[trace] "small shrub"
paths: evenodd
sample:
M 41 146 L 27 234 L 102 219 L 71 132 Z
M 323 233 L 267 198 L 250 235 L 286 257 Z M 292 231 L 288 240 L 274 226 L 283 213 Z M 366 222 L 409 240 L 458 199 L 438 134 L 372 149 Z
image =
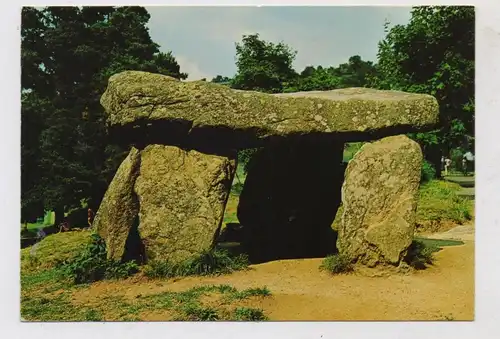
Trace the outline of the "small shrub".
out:
M 335 254 L 326 257 L 321 264 L 320 269 L 327 271 L 333 274 L 345 273 L 353 270 L 353 266 L 350 258 L 344 255 L 340 254 Z
M 201 253 L 198 257 L 192 258 L 177 264 L 173 264 L 168 261 L 152 261 L 145 270 L 145 274 L 149 277 L 153 278 L 181 276 L 200 275 L 225 274 L 240 270 L 247 268 L 249 264 L 248 257 L 243 254 L 236 256 L 231 256 L 227 250 L 219 249 L 212 249 Z
M 424 160 L 422 164 L 421 171 L 421 183 L 425 183 L 430 181 L 436 178 L 436 170 L 432 164 L 426 160 Z
M 433 253 L 439 251 L 439 247 L 432 245 L 427 245 L 423 242 L 419 240 L 414 240 L 410 246 L 407 254 L 405 258 L 405 262 L 410 266 L 417 269 L 425 269 L 428 265 L 432 265 L 434 261 Z
M 261 309 L 257 309 L 244 307 L 239 307 L 234 310 L 233 315 L 234 320 L 243 321 L 261 321 L 269 319 L 266 317 Z
M 205 307 L 192 303 L 190 303 L 181 308 L 182 315 L 183 320 L 194 321 L 215 321 L 219 319 L 219 316 L 216 309 L 209 307 Z
M 96 234 L 92 234 L 92 240 L 80 254 L 69 260 L 64 261 L 58 265 L 59 269 L 67 276 L 72 279 L 75 284 L 89 283 L 100 280 L 109 279 L 124 278 L 138 272 L 138 265 L 132 261 L 123 263 L 107 259 L 106 247 L 103 239 Z

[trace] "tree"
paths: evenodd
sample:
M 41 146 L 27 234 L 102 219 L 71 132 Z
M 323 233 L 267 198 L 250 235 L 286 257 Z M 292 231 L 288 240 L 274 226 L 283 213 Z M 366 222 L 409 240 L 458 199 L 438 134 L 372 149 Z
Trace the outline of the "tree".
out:
M 294 60 L 296 55 L 296 51 L 292 50 L 289 46 L 281 42 L 277 44 L 260 39 L 259 34 L 244 35 L 241 43 L 236 43 L 236 59 L 237 73 L 233 80 L 232 85 L 235 89 L 252 90 L 274 93 L 278 92 L 282 92 L 284 84 L 294 80 L 297 76 L 292 66 Z
M 286 85 L 283 91 L 288 92 L 304 91 L 327 90 L 350 87 L 364 87 L 368 84 L 368 80 L 372 77 L 375 72 L 375 67 L 371 61 L 363 61 L 361 57 L 356 55 L 349 58 L 348 62 L 341 64 L 337 67 L 307 66 L 293 82 Z
M 378 62 L 376 68 L 377 74 L 372 78 L 371 85 L 376 88 L 400 90 L 435 95 L 440 106 L 440 123 L 433 132 L 412 134 L 411 136 L 421 144 L 427 159 L 437 167 L 442 152 L 449 154 L 451 149 L 459 147 L 473 147 L 474 133 L 474 60 L 475 13 L 473 7 L 459 6 L 426 6 L 413 8 L 410 21 L 407 25 L 397 25 L 389 30 L 386 22 L 387 36 L 379 43 Z
M 333 69 L 333 74 L 337 76 L 341 79 L 340 86 L 341 88 L 354 87 L 365 87 L 367 84 L 367 79 L 374 74 L 375 70 L 374 64 L 370 61 L 363 61 L 359 55 L 355 55 L 350 57 L 347 63 L 341 64 L 336 68 Z
M 211 82 L 213 83 L 226 84 L 231 84 L 231 80 L 230 78 L 225 76 L 217 75 L 216 77 L 212 78 Z
M 341 78 L 335 75 L 334 74 L 331 69 L 323 68 L 321 65 L 316 68 L 313 66 L 307 66 L 301 73 L 297 80 L 291 84 L 285 90 L 285 92 L 308 91 L 321 90 L 330 90 L 335 89 L 341 87 Z
M 109 144 L 103 110 L 98 100 L 106 88 L 108 77 L 123 70 L 140 70 L 168 75 L 181 79 L 187 78 L 187 74 L 180 72 L 180 68 L 171 52 L 160 53 L 157 44 L 152 41 L 146 26 L 150 16 L 144 7 L 46 7 L 40 10 L 28 7 L 22 9 L 22 91 L 23 95 L 22 106 L 22 171 L 23 175 L 22 196 L 22 206 L 42 206 L 56 211 L 56 220 L 60 220 L 64 211 L 80 207 L 83 200 L 97 208 L 108 184 L 125 153 L 125 149 Z

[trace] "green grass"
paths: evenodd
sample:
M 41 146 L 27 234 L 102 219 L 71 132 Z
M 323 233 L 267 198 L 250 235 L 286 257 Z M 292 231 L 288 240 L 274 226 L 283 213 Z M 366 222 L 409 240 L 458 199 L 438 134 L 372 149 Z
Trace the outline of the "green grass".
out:
M 414 240 L 418 241 L 424 244 L 425 246 L 430 247 L 440 247 L 455 246 L 462 245 L 465 243 L 464 242 L 456 240 L 452 240 L 432 239 L 419 237 L 415 237 Z
M 253 297 L 268 297 L 271 295 L 267 288 L 257 288 L 239 291 L 233 287 L 226 285 L 213 285 L 205 286 L 195 287 L 183 292 L 166 292 L 154 295 L 138 298 L 138 302 L 144 307 L 149 310 L 156 310 L 167 309 L 175 313 L 174 320 L 193 321 L 237 320 L 246 320 L 250 321 L 263 320 L 267 319 L 262 310 L 238 306 L 233 304 L 236 301 L 247 300 Z M 203 298 L 211 295 L 211 302 L 204 302 Z
M 80 290 L 87 290 L 91 285 L 75 286 L 56 269 L 50 269 L 36 272 L 21 271 L 21 316 L 29 321 L 132 321 L 147 320 L 141 312 L 169 312 L 164 320 L 197 321 L 234 320 L 245 320 L 250 321 L 267 319 L 262 310 L 246 307 L 240 303 L 253 298 L 266 298 L 272 295 L 266 287 L 239 290 L 229 285 L 210 285 L 194 287 L 184 291 L 168 291 L 147 295 L 137 295 L 133 298 L 128 298 L 124 295 L 104 295 L 100 297 L 98 303 L 76 303 L 72 301 L 72 294 Z
M 239 223 L 239 221 L 237 215 L 237 208 L 239 201 L 239 195 L 235 194 L 236 193 L 231 193 L 229 197 L 227 202 L 223 220 L 223 227 L 225 225 L 224 224 L 233 223 Z
M 233 314 L 233 318 L 234 320 L 245 321 L 259 321 L 268 320 L 267 315 L 266 317 L 261 309 L 257 309 L 245 307 L 239 307 L 234 310 Z
M 417 209 L 417 223 L 425 226 L 426 224 L 438 222 L 446 220 L 452 221 L 461 224 L 472 218 L 473 204 L 470 200 L 460 197 L 457 193 L 462 189 L 459 185 L 454 183 L 437 180 L 433 180 L 421 186 L 419 193 Z
M 238 292 L 234 290 L 229 296 L 229 300 L 243 300 L 252 297 L 258 297 L 256 296 L 266 297 L 271 295 L 271 292 L 266 288 L 268 287 L 264 287 L 262 288 L 254 288 L 246 289 L 242 291 Z
M 352 143 L 347 143 L 343 153 L 343 162 L 349 162 L 359 150 L 364 143 L 365 142 L 356 142 Z
M 83 231 L 79 232 L 76 231 L 72 232 L 66 232 L 49 235 L 38 243 L 34 256 L 30 254 L 32 247 L 28 247 L 21 250 L 21 257 L 22 265 L 29 265 L 31 270 L 44 268 L 45 269 L 52 268 L 64 261 L 73 258 L 91 242 L 91 233 Z M 38 265 L 33 266 L 33 262 L 38 262 Z
M 227 274 L 236 271 L 245 269 L 248 267 L 249 263 L 247 256 L 243 255 L 231 256 L 228 251 L 221 249 L 215 249 L 213 250 L 208 250 L 202 253 L 197 257 L 189 259 L 179 263 L 172 263 L 168 261 L 153 261 L 146 266 L 144 273 L 151 278 L 159 278 L 198 275 L 212 275 Z
M 353 270 L 353 266 L 350 259 L 346 256 L 341 254 L 333 254 L 335 255 L 330 255 L 325 258 L 322 262 L 320 266 L 320 270 L 326 271 L 332 274 L 338 274 L 351 272 Z

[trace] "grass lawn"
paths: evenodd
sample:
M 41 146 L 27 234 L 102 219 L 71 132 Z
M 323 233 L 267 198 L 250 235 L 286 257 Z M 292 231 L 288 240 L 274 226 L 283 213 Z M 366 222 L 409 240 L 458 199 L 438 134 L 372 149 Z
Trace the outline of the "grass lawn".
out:
M 231 320 L 267 320 L 266 316 L 261 309 L 249 307 L 249 302 L 254 298 L 268 298 L 272 293 L 265 287 L 238 290 L 230 285 L 207 285 L 190 288 L 183 291 L 163 291 L 159 293 L 129 295 L 109 294 L 103 293 L 95 302 L 81 301 L 74 296 L 83 290 L 88 291 L 93 284 L 76 285 L 62 273 L 58 267 L 59 263 L 77 256 L 91 241 L 91 231 L 74 231 L 49 235 L 36 245 L 36 250 L 31 254 L 32 246 L 21 250 L 21 316 L 29 321 L 126 321 L 149 320 L 186 320 L 190 321 Z M 472 218 L 473 202 L 456 195 L 461 188 L 458 184 L 435 180 L 421 186 L 417 211 L 417 224 L 447 222 L 462 223 Z M 223 224 L 237 222 L 237 207 L 245 175 L 240 164 L 237 169 L 238 177 L 235 177 L 226 208 Z M 430 239 L 419 237 L 414 239 L 430 248 L 461 245 L 460 241 Z M 168 283 L 168 278 L 156 278 L 146 274 L 147 266 L 143 266 L 133 279 L 149 282 Z M 361 145 L 357 144 L 353 146 L 349 145 L 344 153 L 344 159 L 350 159 Z M 28 224 L 28 230 L 33 231 L 45 225 L 39 224 Z M 109 282 L 98 282 L 101 287 Z M 430 258 L 430 253 L 425 254 Z
M 462 245 L 465 243 L 464 242 L 456 240 L 450 240 L 432 239 L 420 237 L 415 237 L 414 239 L 421 242 L 427 247 L 440 247 L 455 246 Z
M 457 224 L 462 224 L 467 221 L 472 219 L 474 205 L 474 201 L 461 197 L 458 193 L 463 189 L 459 184 L 438 180 L 433 180 L 420 186 L 417 210 L 417 227 L 423 230 L 438 231 L 440 224 L 444 222 L 451 222 Z
M 87 285 L 72 285 L 62 277 L 56 269 L 50 269 L 31 274 L 27 273 L 21 276 L 21 316 L 29 321 L 134 321 L 149 320 L 156 317 L 162 320 L 192 321 L 236 320 L 255 321 L 267 319 L 262 310 L 245 306 L 245 301 L 254 298 L 268 297 L 271 293 L 265 288 L 248 289 L 239 291 L 228 285 L 215 285 L 195 287 L 184 291 L 169 291 L 160 293 L 145 295 L 140 294 L 130 297 L 123 295 L 104 295 L 98 303 L 80 302 L 72 296 L 81 290 L 88 289 Z
M 97 302 L 89 303 L 75 298 L 75 294 L 89 288 L 91 284 L 74 284 L 56 265 L 63 260 L 75 257 L 91 240 L 90 232 L 74 231 L 49 235 L 38 244 L 34 255 L 30 254 L 31 247 L 21 250 L 21 316 L 28 321 L 132 321 L 158 319 L 167 320 L 209 321 L 214 320 L 236 320 L 255 321 L 268 319 L 261 309 L 249 307 L 247 302 L 253 298 L 263 298 L 271 296 L 271 292 L 266 287 L 238 290 L 228 285 L 209 285 L 195 287 L 182 291 L 170 291 L 145 295 L 138 294 L 133 296 L 103 294 Z M 137 274 L 145 281 L 155 281 L 159 284 L 168 278 L 146 278 L 141 272 Z M 101 282 L 101 286 L 114 281 L 110 280 Z

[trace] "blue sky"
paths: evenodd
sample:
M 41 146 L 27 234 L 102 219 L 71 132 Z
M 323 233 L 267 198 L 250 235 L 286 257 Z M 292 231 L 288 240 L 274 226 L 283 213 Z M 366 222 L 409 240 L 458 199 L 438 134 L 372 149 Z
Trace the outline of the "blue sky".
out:
M 294 65 L 295 69 L 300 72 L 307 65 L 335 66 L 346 61 L 352 55 L 359 55 L 365 60 L 376 61 L 377 45 L 384 36 L 383 24 L 386 19 L 393 24 L 406 24 L 410 18 L 410 7 L 386 7 L 382 6 L 360 7 L 241 7 L 155 7 L 146 7 L 151 15 L 149 24 L 151 39 L 160 44 L 162 52 L 172 51 L 181 67 L 181 71 L 189 73 L 189 80 L 196 80 L 205 77 L 209 80 L 216 75 L 232 76 L 236 72 L 235 61 L 235 42 L 241 41 L 243 34 L 259 33 L 263 39 L 275 42 L 283 41 L 298 52 Z

